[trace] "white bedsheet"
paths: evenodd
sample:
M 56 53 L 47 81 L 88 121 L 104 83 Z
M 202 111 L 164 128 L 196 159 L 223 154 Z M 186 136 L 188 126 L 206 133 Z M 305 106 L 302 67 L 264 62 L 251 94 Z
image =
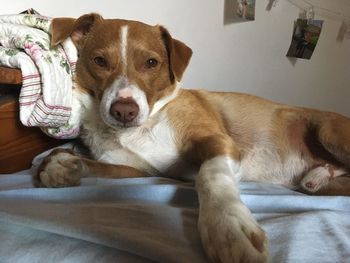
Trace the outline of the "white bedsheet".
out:
M 29 169 L 18 174 L 0 175 L 0 262 L 85 262 L 206 262 L 197 230 L 198 200 L 192 184 L 164 178 L 107 179 L 84 179 L 82 186 L 57 189 L 33 188 Z M 279 186 L 255 183 L 241 183 L 241 197 L 268 234 L 270 251 L 272 262 L 310 263 L 329 262 L 350 262 L 350 197 L 316 197 L 304 195 Z

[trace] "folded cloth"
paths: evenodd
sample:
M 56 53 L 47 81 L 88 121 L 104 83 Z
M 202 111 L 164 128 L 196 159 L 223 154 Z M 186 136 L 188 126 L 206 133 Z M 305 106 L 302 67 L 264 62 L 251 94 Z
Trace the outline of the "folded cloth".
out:
M 0 16 L 0 65 L 15 68 L 20 68 L 22 72 L 22 86 L 19 98 L 20 112 L 20 119 L 24 126 L 40 126 L 44 132 L 56 138 L 73 138 L 78 136 L 79 132 L 79 114 L 81 106 L 78 97 L 79 91 L 75 87 L 74 77 L 77 58 L 77 50 L 70 37 L 60 45 L 54 48 L 50 48 L 50 32 L 51 18 L 38 15 L 28 14 L 21 14 L 19 15 L 10 15 Z

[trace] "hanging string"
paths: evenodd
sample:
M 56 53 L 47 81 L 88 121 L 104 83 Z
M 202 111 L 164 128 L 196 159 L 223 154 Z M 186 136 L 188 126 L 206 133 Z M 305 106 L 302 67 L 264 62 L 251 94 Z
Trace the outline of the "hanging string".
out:
M 269 0 L 269 2 L 266 8 L 267 11 L 269 11 L 273 8 L 271 7 L 275 7 L 277 4 L 278 0 Z
M 333 20 L 338 21 L 342 23 L 338 33 L 337 40 L 338 41 L 342 42 L 345 38 L 350 39 L 350 16 L 346 15 L 343 13 L 320 7 L 313 5 L 310 1 L 306 0 L 288 0 L 291 4 L 295 6 L 304 11 L 304 12 L 300 14 L 305 15 L 307 16 L 304 18 L 310 19 L 310 17 L 312 20 L 316 12 L 319 16 L 326 18 L 329 18 Z
M 342 22 L 343 21 L 350 21 L 350 16 L 340 12 L 331 10 L 326 8 L 320 7 L 311 3 L 310 1 L 306 0 L 288 0 L 291 4 L 299 8 L 300 9 L 308 10 L 311 8 L 313 9 L 314 13 L 325 18 L 330 18 L 330 19 Z

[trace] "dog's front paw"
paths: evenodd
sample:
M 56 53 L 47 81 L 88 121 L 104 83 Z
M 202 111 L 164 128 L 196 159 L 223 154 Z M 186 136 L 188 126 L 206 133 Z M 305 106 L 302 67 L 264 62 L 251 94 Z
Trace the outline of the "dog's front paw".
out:
M 204 249 L 211 262 L 230 263 L 235 262 L 256 263 L 268 261 L 267 238 L 264 232 L 253 217 L 248 209 L 241 202 L 237 202 L 224 207 L 204 207 L 200 209 L 199 222 L 199 229 Z
M 38 173 L 37 177 L 39 181 L 39 186 L 52 187 L 62 187 L 80 185 L 81 162 L 79 157 L 75 155 L 73 151 L 62 149 L 56 149 L 49 154 L 42 162 L 38 169 Z

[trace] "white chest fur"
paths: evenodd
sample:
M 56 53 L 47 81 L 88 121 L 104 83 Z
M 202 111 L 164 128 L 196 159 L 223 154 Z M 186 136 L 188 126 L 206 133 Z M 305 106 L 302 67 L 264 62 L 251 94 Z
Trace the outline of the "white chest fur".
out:
M 159 113 L 157 117 L 148 122 L 148 125 L 128 130 L 120 135 L 120 143 L 123 148 L 127 149 L 141 157 L 148 162 L 151 166 L 155 167 L 158 171 L 163 172 L 170 166 L 176 162 L 179 156 L 177 148 L 175 144 L 174 132 L 170 126 L 164 113 Z
M 104 123 L 99 116 L 97 111 L 93 109 L 87 112 L 83 120 L 84 134 L 83 139 L 90 149 L 95 158 L 100 161 L 115 164 L 121 164 L 133 167 L 147 172 L 153 175 L 163 172 L 178 160 L 179 154 L 175 143 L 174 132 L 169 124 L 165 113 L 159 112 L 154 116 L 143 126 L 116 130 L 111 128 Z

